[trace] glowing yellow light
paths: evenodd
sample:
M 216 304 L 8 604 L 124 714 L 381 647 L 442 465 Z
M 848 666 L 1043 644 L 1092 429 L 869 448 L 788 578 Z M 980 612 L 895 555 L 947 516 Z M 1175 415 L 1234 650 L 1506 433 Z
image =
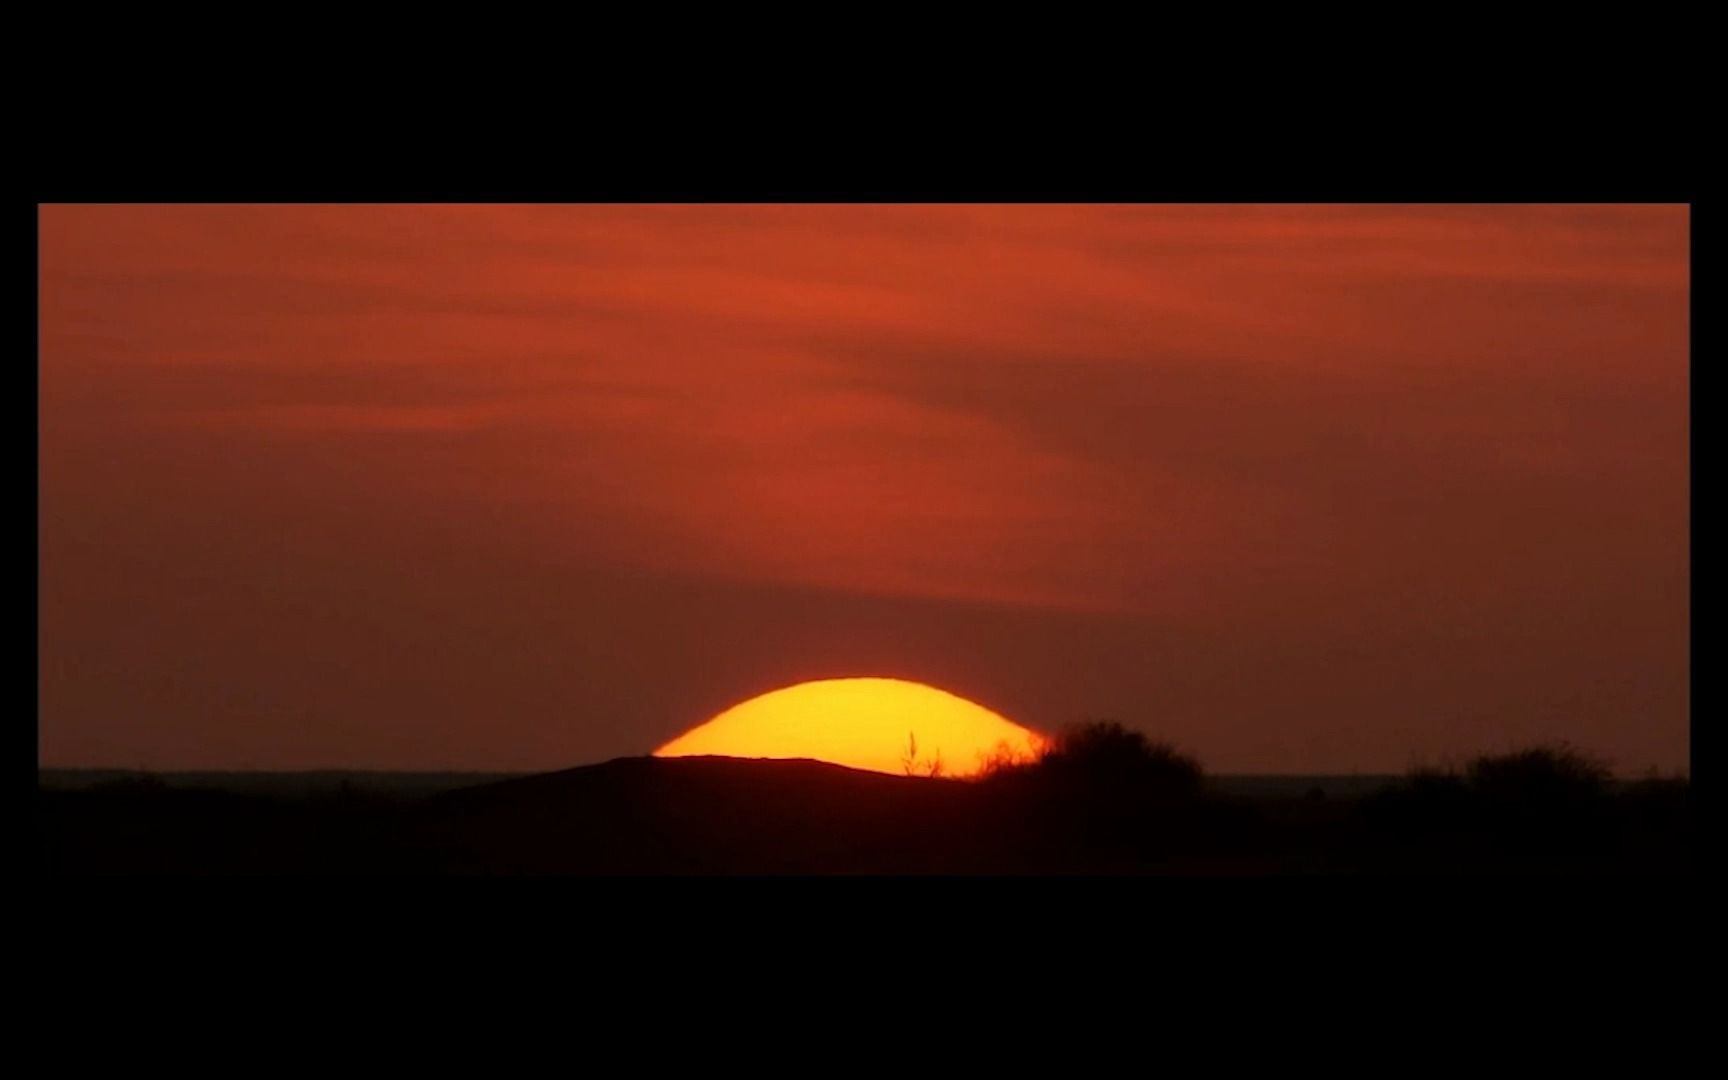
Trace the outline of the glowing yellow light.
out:
M 1003 752 L 1020 757 L 1032 756 L 1043 742 L 1040 736 L 973 702 L 924 684 L 889 678 L 847 678 L 806 682 L 764 694 L 723 711 L 708 722 L 659 747 L 654 756 L 671 757 L 710 755 L 759 758 L 807 758 L 883 773 L 930 775 L 934 765 L 941 776 L 964 776 L 976 773 L 988 758 Z

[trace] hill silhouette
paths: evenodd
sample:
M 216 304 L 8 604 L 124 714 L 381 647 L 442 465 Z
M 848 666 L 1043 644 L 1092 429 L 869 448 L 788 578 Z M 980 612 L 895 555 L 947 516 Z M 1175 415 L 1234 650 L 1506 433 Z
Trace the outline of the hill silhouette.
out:
M 1329 797 L 1319 788 L 1245 795 L 1210 781 L 1192 759 L 1113 725 L 1094 725 L 1057 739 L 1044 762 L 1006 762 L 978 780 L 887 775 L 808 760 L 637 757 L 410 797 L 347 787 L 299 796 L 184 788 L 133 776 L 83 789 L 38 791 L 44 860 L 51 872 L 76 875 L 538 875 L 843 874 L 1688 873 L 1693 868 L 1690 784 L 1678 779 L 1617 784 L 1583 756 L 1551 747 L 1477 759 L 1461 772 L 1418 771 L 1390 787 L 1355 796 Z
M 413 854 L 413 866 L 468 873 L 843 873 L 940 872 L 951 867 L 969 831 L 969 786 L 957 781 L 886 775 L 815 761 L 705 757 L 659 758 L 632 758 L 452 792 L 427 800 L 403 826 L 402 849 Z

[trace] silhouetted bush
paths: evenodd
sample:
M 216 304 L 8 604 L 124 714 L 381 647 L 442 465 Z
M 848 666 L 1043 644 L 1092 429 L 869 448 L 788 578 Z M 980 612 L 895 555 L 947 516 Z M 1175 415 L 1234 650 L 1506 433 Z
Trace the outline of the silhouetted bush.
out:
M 1006 754 L 988 765 L 981 782 L 998 815 L 999 826 L 1021 843 L 1023 852 L 1033 863 L 1060 868 L 1143 868 L 1204 844 L 1211 820 L 1201 799 L 1203 775 L 1198 761 L 1169 745 L 1113 722 L 1094 722 L 1067 728 L 1048 740 L 1029 762 Z
M 1502 846 L 1535 847 L 1569 850 L 1592 844 L 1604 835 L 1611 810 L 1612 775 L 1605 764 L 1565 745 L 1540 746 L 1511 753 L 1478 757 L 1467 768 L 1466 775 L 1484 821 Z
M 1039 748 L 1030 751 L 1017 747 L 1006 740 L 1000 740 L 989 753 L 980 752 L 977 756 L 977 767 L 974 775 L 979 778 L 988 778 L 1034 764 L 1042 754 L 1042 744 L 1038 742 Z
M 1204 775 L 1198 761 L 1167 743 L 1154 740 L 1114 722 L 1096 722 L 1073 727 L 1059 733 L 1035 766 L 1049 775 L 1104 787 L 1130 787 L 1155 792 L 1190 795 L 1198 792 Z
M 1422 767 L 1407 774 L 1401 782 L 1367 796 L 1361 803 L 1362 812 L 1371 824 L 1386 831 L 1416 839 L 1428 839 L 1440 834 L 1472 827 L 1473 807 L 1468 786 L 1462 777 L 1453 772 Z
M 1466 775 L 1473 794 L 1492 803 L 1509 805 L 1573 806 L 1602 799 L 1611 792 L 1612 775 L 1606 764 L 1564 744 L 1549 746 L 1538 746 L 1510 753 L 1477 757 L 1467 766 Z
M 1204 774 L 1197 760 L 1162 742 L 1113 722 L 1094 722 L 1066 728 L 1049 741 L 1034 759 L 1001 758 L 986 763 L 984 779 L 1014 782 L 1036 782 L 1061 788 L 1104 793 L 1131 792 L 1144 795 L 1191 796 L 1200 792 Z
M 1613 810 L 1613 777 L 1604 763 L 1564 744 L 1540 745 L 1511 752 L 1475 757 L 1461 771 L 1424 769 L 1411 772 L 1404 781 L 1363 801 L 1364 818 L 1387 840 L 1429 848 L 1436 844 L 1480 851 L 1578 852 L 1604 841 Z

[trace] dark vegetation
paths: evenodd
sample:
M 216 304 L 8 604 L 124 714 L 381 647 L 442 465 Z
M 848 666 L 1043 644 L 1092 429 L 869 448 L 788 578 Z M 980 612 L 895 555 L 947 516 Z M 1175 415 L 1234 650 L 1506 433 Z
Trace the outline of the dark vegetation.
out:
M 907 777 L 869 773 L 811 761 L 630 758 L 559 772 L 456 787 L 453 779 L 412 791 L 371 786 L 346 778 L 321 786 L 240 791 L 177 784 L 137 774 L 38 791 L 41 852 L 51 872 L 67 874 L 423 875 L 428 874 L 1124 873 L 1179 874 L 1356 873 L 1401 874 L 1690 873 L 1694 862 L 1691 785 L 1680 778 L 1617 782 L 1604 765 L 1565 745 L 1476 758 L 1458 770 L 1417 770 L 1372 792 L 1333 792 L 1319 782 L 1300 789 L 1237 789 L 1207 776 L 1193 757 L 1115 724 L 1090 724 L 1060 734 L 1036 762 L 1000 757 L 976 780 L 944 779 L 908 745 Z

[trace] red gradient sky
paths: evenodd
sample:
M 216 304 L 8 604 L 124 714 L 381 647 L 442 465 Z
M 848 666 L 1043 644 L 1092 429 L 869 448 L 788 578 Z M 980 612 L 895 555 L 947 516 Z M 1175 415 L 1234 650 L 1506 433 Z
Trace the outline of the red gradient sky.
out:
M 1689 211 L 1681 206 L 43 206 L 40 211 L 40 759 L 45 766 L 547 769 L 642 752 L 747 696 L 808 678 L 882 674 L 931 682 L 1035 727 L 1108 716 L 1174 740 L 1222 772 L 1374 772 L 1542 739 L 1568 739 L 1630 771 L 1687 766 Z

